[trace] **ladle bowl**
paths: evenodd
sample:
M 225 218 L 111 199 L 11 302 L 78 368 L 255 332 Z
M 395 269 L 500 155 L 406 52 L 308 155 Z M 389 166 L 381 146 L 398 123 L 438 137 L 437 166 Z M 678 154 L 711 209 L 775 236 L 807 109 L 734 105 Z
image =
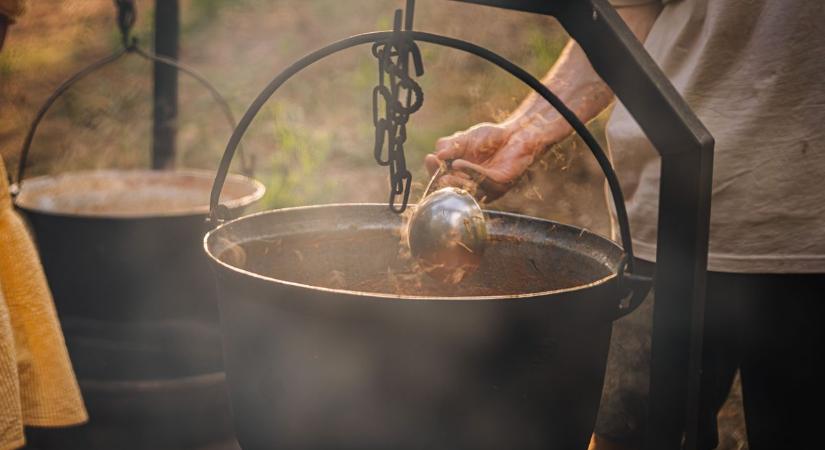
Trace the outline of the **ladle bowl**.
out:
M 427 274 L 443 282 L 454 284 L 459 283 L 479 267 L 487 244 L 488 237 L 486 220 L 479 204 L 467 191 L 447 186 L 428 195 L 416 206 L 407 226 L 407 238 L 411 254 Z

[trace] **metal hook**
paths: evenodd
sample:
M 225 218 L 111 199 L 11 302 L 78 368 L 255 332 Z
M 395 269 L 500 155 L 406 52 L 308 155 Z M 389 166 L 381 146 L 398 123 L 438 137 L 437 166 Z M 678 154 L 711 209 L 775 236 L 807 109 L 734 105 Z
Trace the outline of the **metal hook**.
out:
M 137 40 L 133 38 L 130 43 L 130 36 L 132 28 L 136 22 L 137 15 L 134 0 L 114 0 L 117 8 L 117 22 L 120 30 L 123 46 L 128 49 L 134 48 L 137 44 Z

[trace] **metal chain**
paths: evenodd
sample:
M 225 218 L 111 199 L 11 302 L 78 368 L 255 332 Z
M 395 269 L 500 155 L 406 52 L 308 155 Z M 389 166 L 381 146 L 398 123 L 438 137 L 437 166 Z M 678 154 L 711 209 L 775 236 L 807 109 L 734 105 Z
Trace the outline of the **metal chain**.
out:
M 396 10 L 395 15 L 393 34 L 389 39 L 375 43 L 372 48 L 372 55 L 378 59 L 378 84 L 373 91 L 373 121 L 375 128 L 374 158 L 379 165 L 389 167 L 390 191 L 388 203 L 391 210 L 397 213 L 403 212 L 407 206 L 411 189 L 412 176 L 406 165 L 404 146 L 407 136 L 406 126 L 410 115 L 420 109 L 423 103 L 423 92 L 420 86 L 410 75 L 410 57 L 416 77 L 424 74 L 420 50 L 415 42 L 401 32 L 402 10 Z M 412 26 L 412 2 L 408 2 L 406 28 L 408 32 Z M 400 206 L 396 204 L 398 195 L 402 196 Z M 382 109 L 384 114 L 380 117 Z

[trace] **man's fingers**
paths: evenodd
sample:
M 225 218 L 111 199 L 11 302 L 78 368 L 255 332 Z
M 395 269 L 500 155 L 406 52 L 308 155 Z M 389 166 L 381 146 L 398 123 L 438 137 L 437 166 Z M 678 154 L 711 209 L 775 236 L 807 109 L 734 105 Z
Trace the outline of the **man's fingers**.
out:
M 468 171 L 467 170 L 477 173 L 480 178 L 477 182 L 478 189 L 475 195 L 485 202 L 493 201 L 508 192 L 518 178 L 519 175 L 512 173 L 512 167 L 503 167 L 490 168 L 464 160 L 456 160 L 451 164 L 458 174 L 460 170 Z
M 442 138 L 437 141 L 435 146 L 436 150 L 435 155 L 442 160 L 450 160 L 463 157 L 466 150 L 467 137 L 463 134 L 457 134 L 446 138 Z
M 487 123 L 474 125 L 469 129 L 438 140 L 435 146 L 436 151 L 425 158 L 425 166 L 432 175 L 443 161 L 452 161 L 451 166 L 452 170 L 440 178 L 438 185 L 461 187 L 476 195 L 480 183 L 480 189 L 489 192 L 488 197 L 498 197 L 507 191 L 523 171 L 518 169 L 525 164 L 521 149 L 525 147 L 522 142 L 508 143 L 510 134 L 503 126 Z M 508 161 L 511 155 L 516 157 L 514 161 Z
M 470 170 L 479 174 L 484 178 L 489 179 L 497 183 L 506 184 L 511 183 L 513 180 L 511 174 L 498 168 L 490 168 L 462 159 L 457 159 L 452 162 L 452 168 L 456 170 L 465 171 Z

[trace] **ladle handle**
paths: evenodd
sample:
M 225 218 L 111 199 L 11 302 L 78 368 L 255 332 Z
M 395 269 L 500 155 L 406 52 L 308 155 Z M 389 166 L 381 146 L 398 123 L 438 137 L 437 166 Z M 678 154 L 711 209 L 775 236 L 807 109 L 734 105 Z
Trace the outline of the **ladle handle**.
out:
M 56 101 L 72 86 L 90 74 L 114 62 L 127 53 L 134 53 L 145 59 L 167 65 L 193 78 L 209 91 L 214 100 L 219 106 L 229 126 L 234 130 L 237 125 L 228 103 L 221 93 L 204 77 L 192 69 L 172 59 L 145 51 L 138 46 L 136 37 L 129 40 L 129 31 L 131 24 L 126 28 L 126 24 L 134 23 L 134 13 L 126 14 L 127 9 L 120 9 L 121 3 L 125 5 L 132 4 L 128 1 L 122 2 L 118 1 L 119 15 L 127 14 L 117 19 L 123 36 L 123 47 L 111 54 L 93 63 L 77 72 L 62 82 L 40 107 L 28 130 L 23 143 L 18 163 L 16 178 L 11 185 L 11 193 L 15 196 L 19 194 L 24 177 L 31 145 L 38 127 L 45 115 Z M 253 171 L 249 156 L 242 151 L 241 162 L 243 174 L 251 176 Z
M 579 135 L 594 155 L 607 180 L 620 228 L 620 236 L 627 259 L 627 272 L 632 275 L 634 267 L 634 258 L 629 223 L 621 189 L 618 179 L 607 156 L 595 138 L 581 121 L 562 101 L 537 79 L 520 67 L 490 50 L 462 40 L 425 32 L 405 30 L 366 33 L 343 39 L 313 52 L 300 59 L 278 74 L 259 94 L 247 110 L 229 140 L 218 170 L 212 190 L 210 202 L 210 221 L 216 225 L 227 219 L 227 209 L 220 206 L 219 199 L 232 159 L 241 139 L 257 114 L 269 98 L 288 80 L 297 73 L 321 59 L 343 50 L 362 44 L 386 41 L 392 39 L 406 39 L 444 46 L 468 52 L 490 62 L 514 76 L 526 84 L 551 104 Z
M 424 191 L 420 198 L 422 202 L 431 192 L 434 185 L 435 186 L 437 181 L 444 173 L 444 164 L 440 164 L 439 166 L 430 178 L 430 179 L 424 190 Z

